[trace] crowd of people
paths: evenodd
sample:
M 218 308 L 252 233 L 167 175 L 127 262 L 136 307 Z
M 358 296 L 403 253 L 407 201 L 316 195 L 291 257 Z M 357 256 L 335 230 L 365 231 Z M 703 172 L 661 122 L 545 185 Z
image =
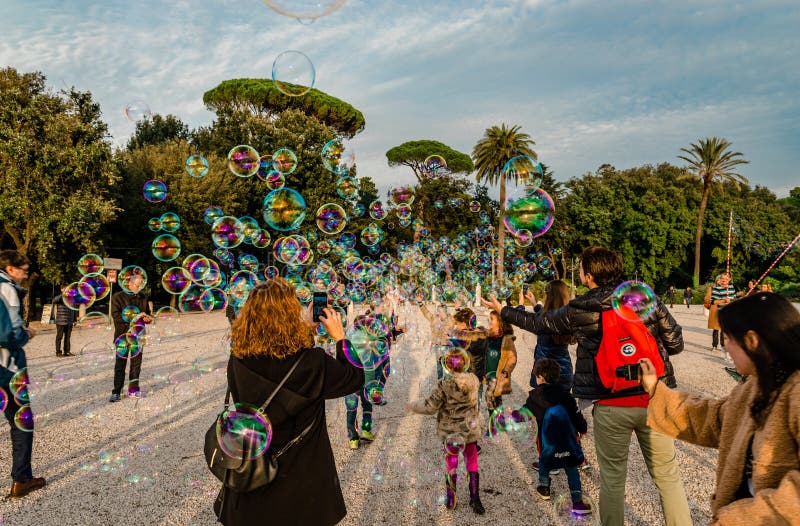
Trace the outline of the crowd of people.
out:
M 714 350 L 719 346 L 743 379 L 726 398 L 711 399 L 679 391 L 671 358 L 684 350 L 682 329 L 660 299 L 645 319 L 618 319 L 612 304 L 624 270 L 620 254 L 597 245 L 582 252 L 579 279 L 589 291 L 572 299 L 564 282 L 550 281 L 542 303 L 530 292 L 522 293 L 517 306 L 503 305 L 493 296 L 481 301 L 488 310 L 488 328 L 478 327 L 476 311 L 462 306 L 450 315 L 446 305 L 419 306 L 429 325 L 437 382 L 427 397 L 407 403 L 407 411 L 436 416 L 445 469 L 445 508 L 457 508 L 459 457 L 463 457 L 468 479 L 470 509 L 481 516 L 487 512 L 480 495 L 479 439 L 500 431 L 493 424 L 511 385 L 519 352 L 513 327 L 538 335 L 525 407 L 535 418 L 537 432 L 533 466 L 538 473 L 537 495 L 549 501 L 552 476 L 562 469 L 566 474 L 575 517 L 596 513 L 604 525 L 623 525 L 625 520 L 625 487 L 631 435 L 635 434 L 650 477 L 658 492 L 666 525 L 693 524 L 673 440 L 719 449 L 716 490 L 712 498 L 713 524 L 794 524 L 800 516 L 800 314 L 784 296 L 766 291 L 738 297 L 727 273 L 718 276 L 706 297 Z M 344 398 L 347 431 L 351 449 L 375 439 L 372 409 L 383 402 L 364 387 L 385 384 L 391 371 L 389 348 L 403 330 L 396 315 L 397 296 L 351 320 L 354 324 L 377 317 L 386 349 L 378 363 L 356 361 L 339 311 L 327 307 L 318 320 L 335 346 L 328 352 L 316 345 L 311 309 L 302 307 L 291 284 L 278 276 L 256 286 L 239 312 L 230 314 L 232 348 L 226 377 L 233 402 L 257 405 L 275 399 L 268 412 L 272 428 L 271 450 L 281 450 L 280 467 L 267 484 L 251 491 L 236 491 L 224 482 L 213 508 L 222 524 L 257 522 L 267 513 L 277 524 L 337 524 L 347 514 L 328 434 L 324 400 Z M 15 251 L 1 251 L 0 260 L 0 386 L 13 394 L 12 377 L 26 366 L 24 347 L 36 334 L 21 318 L 22 286 L 31 262 Z M 44 479 L 32 476 L 33 425 L 26 431 L 13 424 L 15 415 L 25 401 L 12 395 L 4 412 L 10 423 L 13 456 L 11 497 L 21 497 L 46 485 Z M 141 292 L 143 280 L 137 276 L 110 300 L 115 338 L 142 330 L 151 320 L 150 306 Z M 590 429 L 582 410 L 591 407 L 594 443 L 600 476 L 598 510 L 584 498 L 580 473 L 586 462 L 581 441 Z M 116 358 L 111 402 L 119 401 L 124 387 L 126 365 L 130 365 L 128 396 L 140 396 L 141 349 Z M 70 355 L 68 329 L 59 329 L 56 352 Z M 55 300 L 57 326 L 74 325 Z M 481 401 L 489 412 L 489 428 L 482 428 Z M 691 303 L 691 291 L 687 289 L 684 302 Z M 576 344 L 574 362 L 568 346 Z M 360 426 L 356 417 L 359 404 L 362 410 Z

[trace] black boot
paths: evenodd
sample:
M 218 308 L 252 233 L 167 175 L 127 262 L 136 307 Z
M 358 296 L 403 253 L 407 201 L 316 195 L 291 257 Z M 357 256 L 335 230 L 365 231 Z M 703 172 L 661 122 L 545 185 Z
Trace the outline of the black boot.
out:
M 447 474 L 446 477 L 446 484 L 445 505 L 447 509 L 451 510 L 456 507 L 456 491 L 457 475 L 455 474 L 451 475 Z
M 471 507 L 476 514 L 483 515 L 485 510 L 480 500 L 479 491 L 479 472 L 469 472 L 469 481 L 470 503 Z

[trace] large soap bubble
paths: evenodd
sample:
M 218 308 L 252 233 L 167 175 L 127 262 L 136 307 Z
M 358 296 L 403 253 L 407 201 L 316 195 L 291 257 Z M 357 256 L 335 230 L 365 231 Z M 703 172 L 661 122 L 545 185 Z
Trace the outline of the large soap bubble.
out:
M 318 209 L 316 217 L 316 223 L 320 230 L 326 234 L 332 235 L 341 232 L 346 225 L 348 220 L 346 212 L 340 205 L 333 203 L 328 203 L 323 205 Z
M 523 189 L 515 193 L 507 199 L 504 221 L 505 225 L 512 234 L 516 235 L 522 230 L 529 230 L 533 238 L 539 237 L 546 233 L 553 224 L 555 211 L 553 199 L 541 188 L 534 191 Z
M 272 72 L 272 78 L 277 89 L 284 94 L 293 97 L 301 96 L 307 93 L 314 85 L 316 75 L 314 66 L 310 59 L 300 51 L 289 50 L 278 55 L 273 63 Z
M 269 227 L 279 231 L 289 231 L 298 228 L 305 218 L 306 212 L 306 204 L 305 200 L 300 193 L 295 190 L 288 188 L 281 188 L 268 193 L 264 200 L 263 213 L 264 220 Z
M 540 187 L 543 176 L 543 169 L 539 161 L 532 157 L 522 155 L 513 157 L 507 161 L 502 170 L 507 180 L 512 179 L 521 182 L 528 191 L 535 191 Z
M 330 171 L 338 175 L 343 175 L 348 174 L 355 165 L 356 160 L 355 151 L 350 142 L 340 137 L 329 141 L 322 147 L 321 155 L 324 166 Z
M 245 178 L 250 177 L 259 171 L 260 164 L 260 157 L 257 151 L 249 145 L 238 145 L 230 150 L 228 156 L 228 168 L 236 176 Z

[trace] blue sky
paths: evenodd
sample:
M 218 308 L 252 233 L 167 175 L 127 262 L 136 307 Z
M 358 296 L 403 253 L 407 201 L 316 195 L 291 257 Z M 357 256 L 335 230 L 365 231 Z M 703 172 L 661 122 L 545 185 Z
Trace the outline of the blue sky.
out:
M 316 65 L 316 87 L 353 104 L 365 114 L 367 127 L 355 140 L 360 175 L 370 175 L 382 189 L 414 178 L 404 168 L 388 168 L 384 151 L 407 140 L 433 138 L 469 154 L 487 127 L 498 123 L 518 124 L 536 140 L 536 151 L 561 181 L 594 170 L 605 162 L 621 168 L 648 163 L 678 162 L 679 149 L 704 136 L 724 136 L 752 163 L 742 168 L 743 175 L 783 196 L 800 183 L 800 36 L 800 3 L 793 1 L 736 2 L 711 0 L 686 2 L 638 2 L 574 0 L 402 1 L 351 0 L 331 15 L 306 25 L 272 11 L 260 0 L 104 0 L 88 1 L 0 0 L 0 65 L 44 72 L 55 88 L 71 85 L 93 92 L 118 143 L 123 144 L 134 128 L 122 115 L 126 103 L 142 99 L 157 113 L 177 115 L 192 127 L 209 124 L 213 116 L 202 105 L 202 94 L 225 78 L 270 77 L 273 59 L 288 48 L 305 52 Z

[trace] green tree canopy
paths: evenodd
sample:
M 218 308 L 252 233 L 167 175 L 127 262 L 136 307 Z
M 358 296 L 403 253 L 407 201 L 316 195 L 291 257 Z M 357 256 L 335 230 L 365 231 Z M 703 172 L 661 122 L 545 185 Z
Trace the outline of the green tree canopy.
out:
M 448 171 L 453 174 L 469 174 L 475 169 L 472 160 L 468 155 L 456 150 L 438 141 L 432 140 L 418 140 L 406 142 L 387 151 L 386 155 L 389 166 L 407 166 L 411 168 L 420 183 L 427 177 L 424 167 L 424 160 L 432 155 L 439 155 L 445 159 Z
M 158 144 L 177 139 L 188 141 L 191 136 L 187 125 L 178 118 L 172 115 L 168 115 L 163 117 L 157 113 L 150 118 L 146 118 L 136 123 L 136 128 L 134 134 L 129 141 L 126 149 L 131 150 L 148 145 Z
M 73 89 L 56 94 L 47 88 L 45 76 L 39 72 L 22 74 L 13 68 L 0 69 L 0 184 L 3 188 L 0 203 L 0 220 L 4 239 L 10 239 L 15 249 L 25 254 L 34 261 L 44 277 L 51 282 L 62 281 L 77 260 L 74 254 L 92 251 L 102 251 L 97 234 L 101 226 L 114 217 L 115 208 L 109 196 L 109 187 L 115 181 L 110 144 L 106 141 L 107 127 L 100 119 L 100 106 L 92 100 L 91 94 Z
M 363 114 L 350 104 L 314 88 L 304 95 L 299 97 L 287 96 L 277 89 L 271 79 L 233 79 L 224 81 L 204 94 L 203 101 L 210 110 L 214 111 L 219 115 L 243 110 L 264 117 L 275 117 L 285 110 L 293 109 L 299 110 L 336 130 L 337 134 L 351 138 L 363 130 L 365 126 L 365 120 Z

